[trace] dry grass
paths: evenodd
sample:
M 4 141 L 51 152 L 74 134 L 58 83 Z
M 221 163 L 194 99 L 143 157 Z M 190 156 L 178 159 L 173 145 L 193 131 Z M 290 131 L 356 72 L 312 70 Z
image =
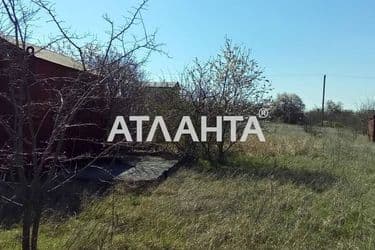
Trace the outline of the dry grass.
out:
M 361 137 L 357 137 L 346 131 L 322 131 L 322 135 L 318 137 L 306 134 L 300 128 L 287 126 L 276 126 L 269 129 L 267 144 L 250 143 L 236 147 L 237 151 L 227 166 L 211 166 L 206 162 L 201 162 L 200 166 L 192 169 L 182 169 L 155 189 L 138 194 L 128 194 L 120 184 L 106 197 L 96 200 L 89 200 L 82 213 L 62 223 L 48 222 L 44 223 L 41 232 L 41 249 L 235 249 L 374 249 L 375 242 L 375 148 Z M 0 249 L 14 249 L 19 238 L 19 226 L 14 229 L 0 232 Z

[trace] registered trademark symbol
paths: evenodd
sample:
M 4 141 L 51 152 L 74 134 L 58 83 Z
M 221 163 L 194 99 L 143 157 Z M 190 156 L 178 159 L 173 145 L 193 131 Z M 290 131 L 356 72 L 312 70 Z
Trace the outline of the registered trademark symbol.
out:
M 269 109 L 265 108 L 261 108 L 258 113 L 258 117 L 261 119 L 264 119 L 268 118 L 269 114 Z

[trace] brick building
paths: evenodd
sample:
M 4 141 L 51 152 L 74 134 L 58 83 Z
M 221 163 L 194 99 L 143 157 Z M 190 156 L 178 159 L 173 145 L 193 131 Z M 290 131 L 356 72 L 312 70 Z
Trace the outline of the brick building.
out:
M 95 76 L 84 71 L 80 63 L 67 56 L 34 46 L 30 46 L 26 48 L 19 48 L 12 40 L 0 38 L 0 122 L 0 142 L 0 161 L 6 161 L 14 143 L 10 131 L 14 123 L 15 111 L 12 91 L 23 88 L 27 94 L 24 99 L 28 98 L 33 104 L 27 119 L 32 121 L 22 129 L 25 140 L 24 151 L 26 155 L 31 151 L 30 143 L 33 133 L 36 138 L 37 148 L 43 149 L 51 135 L 54 126 L 56 111 L 50 109 L 47 103 L 56 101 L 57 91 L 69 92 L 69 88 L 75 84 L 88 84 L 95 81 Z M 63 143 L 63 152 L 67 157 L 71 157 L 99 152 L 103 147 L 106 135 L 107 117 L 107 107 L 103 90 L 96 90 L 97 94 L 89 97 L 87 102 L 74 115 L 71 124 L 80 124 L 82 125 L 69 127 L 66 132 L 66 138 Z M 30 133 L 30 123 L 35 130 Z M 15 87 L 15 84 L 21 85 Z

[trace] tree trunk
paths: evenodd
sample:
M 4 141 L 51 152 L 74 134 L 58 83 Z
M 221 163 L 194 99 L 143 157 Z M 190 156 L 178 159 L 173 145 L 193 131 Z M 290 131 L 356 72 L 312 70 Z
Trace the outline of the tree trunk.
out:
M 225 163 L 225 159 L 224 144 L 225 143 L 221 142 L 218 145 L 218 159 L 217 159 L 219 163 Z
M 35 214 L 33 220 L 32 230 L 31 239 L 31 249 L 33 250 L 37 250 L 38 241 L 39 231 L 40 222 L 41 216 L 41 210 L 42 210 L 40 206 L 38 204 L 37 207 L 35 209 Z
M 24 208 L 23 215 L 23 222 L 22 241 L 22 250 L 30 250 L 30 239 L 31 221 L 31 206 L 28 204 L 26 204 Z

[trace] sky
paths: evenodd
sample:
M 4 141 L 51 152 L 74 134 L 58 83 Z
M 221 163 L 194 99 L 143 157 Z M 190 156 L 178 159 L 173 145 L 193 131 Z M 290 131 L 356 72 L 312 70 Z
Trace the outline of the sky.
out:
M 345 108 L 358 108 L 361 103 L 368 99 L 375 99 L 375 0 L 350 1 L 346 0 L 230 0 L 151 0 L 142 14 L 146 26 L 149 31 L 157 30 L 157 41 L 164 44 L 163 48 L 169 56 L 153 54 L 145 67 L 150 79 L 156 81 L 162 79 L 173 81 L 178 79 L 185 66 L 190 64 L 196 57 L 203 60 L 216 55 L 224 43 L 225 37 L 229 37 L 235 43 L 251 49 L 253 58 L 257 60 L 274 87 L 273 94 L 285 92 L 295 93 L 302 97 L 308 109 L 320 106 L 323 76 L 327 74 L 327 99 L 343 102 Z M 103 14 L 107 14 L 120 24 L 132 6 L 136 6 L 139 1 L 133 0 L 108 0 L 104 1 L 90 0 L 56 0 L 56 12 L 66 25 L 81 33 L 85 32 L 97 34 L 99 38 L 105 38 L 104 30 L 108 29 L 102 18 Z M 50 31 L 48 25 L 40 24 L 37 36 L 44 36 Z

